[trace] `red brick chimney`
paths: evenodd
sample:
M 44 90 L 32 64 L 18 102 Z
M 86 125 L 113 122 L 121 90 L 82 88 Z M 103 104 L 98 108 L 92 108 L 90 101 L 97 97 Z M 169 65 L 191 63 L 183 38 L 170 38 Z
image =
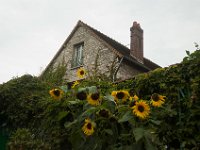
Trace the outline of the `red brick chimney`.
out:
M 135 21 L 134 20 L 133 25 L 130 29 L 131 33 L 130 40 L 130 55 L 135 58 L 140 62 L 143 63 L 143 31 L 140 26 L 140 24 Z

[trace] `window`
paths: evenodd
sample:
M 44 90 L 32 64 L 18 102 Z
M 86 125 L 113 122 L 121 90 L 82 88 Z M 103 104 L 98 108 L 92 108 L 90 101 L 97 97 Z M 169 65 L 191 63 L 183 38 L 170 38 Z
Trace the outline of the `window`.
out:
M 82 43 L 80 44 L 78 44 L 74 46 L 74 49 L 72 61 L 72 68 L 77 67 L 83 64 L 83 48 L 84 44 Z

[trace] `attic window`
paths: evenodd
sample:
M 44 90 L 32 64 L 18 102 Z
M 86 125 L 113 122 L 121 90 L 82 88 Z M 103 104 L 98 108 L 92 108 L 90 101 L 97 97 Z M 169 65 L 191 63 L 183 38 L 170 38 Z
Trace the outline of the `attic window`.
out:
M 80 66 L 83 64 L 83 51 L 84 43 L 82 43 L 74 45 L 74 49 L 73 53 L 72 62 L 71 66 L 72 68 Z

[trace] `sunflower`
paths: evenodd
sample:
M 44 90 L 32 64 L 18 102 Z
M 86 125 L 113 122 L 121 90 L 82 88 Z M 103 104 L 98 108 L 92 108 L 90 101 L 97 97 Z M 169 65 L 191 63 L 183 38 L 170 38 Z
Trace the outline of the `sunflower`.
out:
M 144 101 L 143 100 L 136 102 L 136 104 L 132 107 L 133 111 L 133 115 L 134 114 L 139 117 L 139 118 L 144 119 L 148 117 L 150 113 L 150 109 L 149 105 Z
M 80 78 L 84 78 L 86 74 L 86 72 L 84 68 L 79 68 L 77 71 L 77 76 Z
M 152 94 L 151 98 L 151 102 L 150 103 L 155 107 L 160 107 L 165 101 L 166 96 L 163 96 L 156 93 L 155 93 L 153 94 Z
M 86 100 L 87 99 L 87 95 L 86 91 L 82 90 L 84 91 L 79 91 L 76 95 L 77 99 L 82 100 Z
M 137 101 L 139 100 L 139 99 L 137 95 L 133 95 L 135 96 L 130 96 L 129 99 L 130 101 L 134 101 L 132 100 Z
M 71 88 L 75 88 L 75 86 L 76 86 L 81 82 L 77 81 L 74 81 L 72 84 Z
M 112 91 L 111 95 L 113 96 L 115 101 L 118 102 L 118 100 L 122 100 L 122 102 L 125 102 L 129 97 L 130 96 L 128 91 L 124 90 L 121 90 L 117 91 Z
M 91 120 L 87 118 L 86 120 L 85 118 L 85 122 L 82 128 L 83 131 L 85 135 L 89 136 L 93 134 L 94 132 L 95 123 L 91 121 Z
M 117 91 L 112 91 L 111 95 L 113 96 L 116 101 L 117 98 L 116 97 Z
M 93 93 L 88 95 L 87 98 L 88 103 L 95 106 L 99 105 L 101 101 L 100 94 L 101 93 L 96 92 L 98 93 Z
M 50 90 L 49 93 L 51 96 L 52 97 L 57 100 L 60 100 L 63 96 L 64 93 L 63 90 L 55 88 L 55 89 Z
M 107 118 L 109 118 L 110 114 L 110 111 L 106 109 L 102 109 L 100 110 L 99 110 L 97 114 L 102 117 Z
M 130 96 L 129 99 L 130 100 L 129 103 L 129 107 L 131 108 L 137 103 L 135 102 L 139 100 L 139 99 L 137 95 L 133 95 L 135 96 Z

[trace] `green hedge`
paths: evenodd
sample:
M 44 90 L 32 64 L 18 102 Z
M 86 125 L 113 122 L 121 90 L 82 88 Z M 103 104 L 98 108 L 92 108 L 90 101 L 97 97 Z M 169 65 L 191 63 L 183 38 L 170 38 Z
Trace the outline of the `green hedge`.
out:
M 181 63 L 165 68 L 160 68 L 145 74 L 141 74 L 129 80 L 115 84 L 101 81 L 98 82 L 90 80 L 83 81 L 73 89 L 69 89 L 67 85 L 61 85 L 57 87 L 53 87 L 49 81 L 40 79 L 27 75 L 11 80 L 8 82 L 0 85 L 0 121 L 1 129 L 6 131 L 11 137 L 7 147 L 11 150 L 20 149 L 56 149 L 60 150 L 73 149 L 150 149 L 173 149 L 198 149 L 200 146 L 200 122 L 198 121 L 200 113 L 200 69 L 200 51 L 196 50 L 195 52 L 185 57 Z M 145 119 L 141 119 L 133 113 L 130 101 L 126 101 L 116 104 L 111 94 L 114 91 L 119 91 L 122 90 L 127 91 L 132 95 L 136 94 L 139 98 L 149 105 L 150 109 L 150 115 Z M 77 98 L 77 94 L 83 91 L 88 95 L 92 93 L 100 93 L 101 97 L 101 105 L 95 106 L 91 105 L 85 100 L 81 100 Z M 150 102 L 151 96 L 155 93 L 166 96 L 165 103 L 160 107 L 153 107 Z M 49 94 L 49 90 L 54 88 L 60 89 L 65 92 L 61 100 L 54 100 Z M 86 136 L 83 131 L 83 127 L 87 118 L 90 118 L 91 122 L 90 127 L 94 128 L 94 134 Z

